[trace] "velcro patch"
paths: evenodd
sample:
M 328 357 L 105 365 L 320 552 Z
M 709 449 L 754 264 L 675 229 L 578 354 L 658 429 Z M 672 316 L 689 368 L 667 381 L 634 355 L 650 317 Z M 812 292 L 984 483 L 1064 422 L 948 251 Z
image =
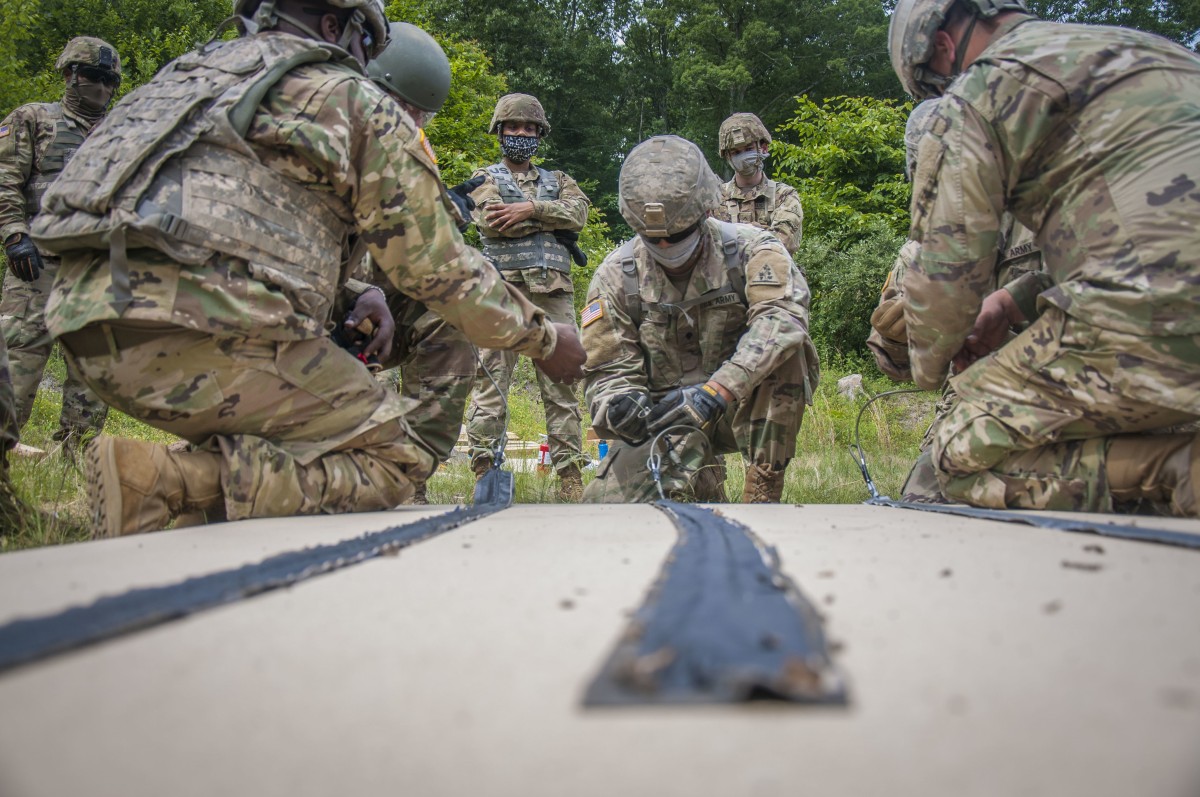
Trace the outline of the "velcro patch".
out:
M 604 315 L 603 299 L 597 299 L 586 306 L 581 313 L 580 320 L 581 328 L 585 328 L 600 318 Z
M 752 285 L 764 285 L 777 286 L 782 284 L 772 268 L 769 264 L 764 264 L 751 282 Z
M 0 138 L 3 138 L 9 136 L 11 132 L 11 125 L 0 125 Z

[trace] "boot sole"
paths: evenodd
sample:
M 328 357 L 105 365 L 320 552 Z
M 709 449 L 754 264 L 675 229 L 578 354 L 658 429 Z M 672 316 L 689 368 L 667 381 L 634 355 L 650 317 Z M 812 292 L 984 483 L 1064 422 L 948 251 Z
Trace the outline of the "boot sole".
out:
M 121 535 L 122 498 L 114 451 L 113 440 L 99 436 L 89 444 L 86 451 L 86 476 L 88 500 L 91 507 L 91 537 L 96 538 L 116 537 Z

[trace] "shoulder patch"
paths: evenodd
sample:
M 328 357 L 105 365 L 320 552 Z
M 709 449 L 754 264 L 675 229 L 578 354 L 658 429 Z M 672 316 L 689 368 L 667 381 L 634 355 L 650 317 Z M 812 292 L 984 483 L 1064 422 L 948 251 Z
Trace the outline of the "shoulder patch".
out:
M 437 157 L 425 133 L 425 131 L 422 127 L 419 131 L 419 137 L 425 151 L 433 163 L 437 165 Z
M 582 312 L 580 318 L 580 322 L 581 328 L 585 328 L 600 318 L 604 316 L 604 304 L 602 299 L 596 299 L 585 307 Z
M 773 268 L 768 264 L 764 264 L 751 282 L 752 285 L 766 285 L 777 286 L 781 283 Z
M 12 130 L 11 125 L 4 124 L 6 125 L 0 125 L 0 138 L 6 137 L 10 135 Z

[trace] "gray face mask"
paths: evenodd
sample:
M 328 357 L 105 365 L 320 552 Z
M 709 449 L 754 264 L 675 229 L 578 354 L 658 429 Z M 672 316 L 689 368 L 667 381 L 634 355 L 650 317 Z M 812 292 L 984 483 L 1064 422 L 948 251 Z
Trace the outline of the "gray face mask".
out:
M 642 240 L 652 258 L 661 266 L 667 269 L 678 269 L 685 265 L 691 258 L 700 242 L 700 229 L 697 229 L 685 239 L 663 247 Z
M 753 177 L 759 170 L 765 161 L 766 156 L 757 150 L 751 149 L 731 156 L 730 161 L 735 171 L 742 177 Z

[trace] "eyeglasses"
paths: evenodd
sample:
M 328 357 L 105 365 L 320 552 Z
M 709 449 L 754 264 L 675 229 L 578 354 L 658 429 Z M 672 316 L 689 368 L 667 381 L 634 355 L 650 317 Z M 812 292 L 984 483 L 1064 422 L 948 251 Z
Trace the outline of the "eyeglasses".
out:
M 662 237 L 643 235 L 640 236 L 645 242 L 652 245 L 656 245 L 661 242 L 665 242 L 669 244 L 674 244 L 684 240 L 690 236 L 699 228 L 700 221 L 684 230 L 668 236 Z
M 121 76 L 117 73 L 113 71 L 89 65 L 79 64 L 74 64 L 73 66 L 76 73 L 92 83 L 100 83 L 113 88 L 119 87 L 121 80 Z

